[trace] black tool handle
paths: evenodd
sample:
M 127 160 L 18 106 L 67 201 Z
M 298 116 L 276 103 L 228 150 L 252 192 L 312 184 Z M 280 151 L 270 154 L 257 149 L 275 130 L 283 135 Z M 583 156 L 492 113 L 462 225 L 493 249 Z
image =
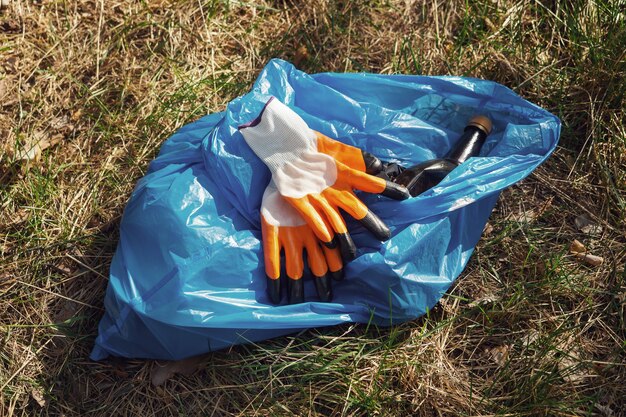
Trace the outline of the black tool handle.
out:
M 469 124 L 465 127 L 464 132 L 456 145 L 444 158 L 449 160 L 457 165 L 457 166 L 464 162 L 471 157 L 478 156 L 487 136 L 491 131 L 492 127 L 491 122 L 486 116 L 476 116 L 470 120 Z
M 471 157 L 479 154 L 487 136 L 491 132 L 492 126 L 491 122 L 486 116 L 476 116 L 470 120 L 457 144 L 448 152 L 444 158 L 439 158 L 423 162 L 414 166 L 400 171 L 393 181 L 404 186 L 409 190 L 411 196 L 416 196 L 437 185 L 456 167 Z

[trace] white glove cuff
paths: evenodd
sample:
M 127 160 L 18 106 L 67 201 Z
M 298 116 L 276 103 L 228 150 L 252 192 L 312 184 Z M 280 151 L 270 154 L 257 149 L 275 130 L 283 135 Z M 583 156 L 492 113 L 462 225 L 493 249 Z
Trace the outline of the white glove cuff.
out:
M 255 153 L 268 167 L 273 174 L 286 163 L 299 159 L 303 153 L 312 150 L 316 150 L 316 136 L 303 119 L 289 107 L 272 97 L 266 104 L 264 108 L 256 119 L 249 123 L 239 127 L 241 133 L 250 147 Z

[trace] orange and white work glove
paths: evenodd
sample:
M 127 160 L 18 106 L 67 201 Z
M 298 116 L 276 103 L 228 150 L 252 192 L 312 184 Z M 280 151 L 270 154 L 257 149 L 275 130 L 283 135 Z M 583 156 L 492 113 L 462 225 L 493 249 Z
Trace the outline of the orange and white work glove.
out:
M 321 301 L 330 301 L 332 297 L 331 277 L 336 280 L 343 278 L 343 266 L 340 253 L 336 247 L 332 249 L 320 244 L 313 231 L 300 215 L 280 194 L 272 180 L 264 192 L 261 209 L 262 239 L 268 295 L 272 303 L 279 304 L 281 297 L 281 287 L 287 283 L 288 303 L 292 304 L 304 302 L 304 289 L 303 282 L 304 266 L 303 253 L 306 249 L 309 268 L 313 276 L 318 296 Z M 286 282 L 281 277 L 281 270 L 280 257 L 281 249 L 284 253 L 285 263 L 285 271 L 288 278 Z
M 261 208 L 262 235 L 267 288 L 267 292 L 272 303 L 276 304 L 280 303 L 282 286 L 287 285 L 288 303 L 292 304 L 304 302 L 304 287 L 303 283 L 304 267 L 303 253 L 307 252 L 308 264 L 313 276 L 318 296 L 321 301 L 330 301 L 332 297 L 332 279 L 337 280 L 343 279 L 343 264 L 338 248 L 329 248 L 321 244 L 310 227 L 296 210 L 281 196 L 272 180 L 264 192 Z M 377 158 L 369 153 L 318 134 L 317 139 L 317 147 L 319 151 L 333 157 L 351 168 L 371 174 L 377 174 L 383 170 L 383 163 Z M 281 276 L 280 251 L 284 253 L 287 282 Z
M 272 179 L 279 193 L 302 217 L 320 241 L 331 248 L 336 245 L 335 236 L 337 237 L 343 258 L 347 261 L 355 257 L 356 250 L 339 210 L 341 208 L 356 219 L 380 240 L 387 240 L 390 236 L 390 229 L 355 196 L 353 189 L 384 195 L 396 199 L 407 199 L 410 195 L 408 190 L 404 187 L 346 165 L 341 159 L 350 161 L 350 155 L 332 156 L 323 152 L 324 145 L 328 142 L 323 135 L 309 128 L 304 120 L 288 107 L 272 97 L 255 120 L 239 128 L 245 140 L 258 157 L 267 165 L 272 174 Z

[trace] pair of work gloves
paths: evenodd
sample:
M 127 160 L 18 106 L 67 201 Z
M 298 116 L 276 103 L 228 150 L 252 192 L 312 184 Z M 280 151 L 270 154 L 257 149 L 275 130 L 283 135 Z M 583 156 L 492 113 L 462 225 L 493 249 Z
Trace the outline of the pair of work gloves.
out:
M 254 121 L 238 127 L 246 142 L 271 171 L 272 178 L 263 195 L 261 209 L 262 241 L 267 281 L 267 292 L 272 303 L 279 304 L 281 299 L 281 287 L 286 284 L 281 275 L 280 253 L 284 252 L 288 299 L 289 304 L 304 302 L 304 287 L 303 283 L 304 265 L 303 252 L 307 253 L 308 266 L 313 276 L 319 298 L 324 302 L 332 299 L 331 277 L 336 280 L 343 279 L 343 264 L 356 257 L 356 247 L 349 234 L 339 208 L 356 219 L 380 241 L 390 239 L 390 229 L 355 195 L 354 190 L 380 194 L 398 200 L 407 199 L 410 195 L 405 187 L 373 175 L 383 171 L 383 163 L 371 154 L 337 141 L 309 128 L 305 121 L 289 107 L 272 97 Z

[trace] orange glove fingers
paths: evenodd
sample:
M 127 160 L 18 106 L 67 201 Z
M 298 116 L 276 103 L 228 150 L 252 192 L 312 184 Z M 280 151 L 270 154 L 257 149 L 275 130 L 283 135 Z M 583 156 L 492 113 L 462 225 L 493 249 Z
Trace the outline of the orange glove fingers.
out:
M 351 168 L 337 161 L 337 181 L 349 184 L 351 189 L 356 189 L 371 193 L 380 194 L 393 199 L 402 200 L 409 198 L 410 194 L 404 186 L 365 173 Z
M 338 190 L 330 188 L 324 191 L 324 193 L 331 204 L 341 208 L 357 220 L 378 239 L 382 241 L 388 240 L 391 236 L 391 232 L 384 222 L 375 214 L 369 210 L 365 204 L 359 200 L 353 192 L 349 190 Z
M 383 163 L 375 156 L 358 148 L 351 146 L 330 138 L 318 132 L 315 132 L 317 140 L 317 147 L 318 151 L 333 157 L 336 160 L 346 165 L 351 168 L 373 175 L 377 174 L 383 170 Z
M 316 208 L 318 212 L 323 214 L 332 228 L 337 233 L 347 233 L 347 229 L 343 219 L 336 209 L 329 202 L 326 196 L 327 191 L 333 187 L 329 187 L 320 194 L 312 194 L 308 196 L 310 203 Z
M 288 304 L 304 303 L 304 286 L 302 277 L 304 272 L 303 250 L 305 241 L 304 238 L 310 231 L 307 225 L 293 227 L 286 227 L 281 229 L 281 241 L 283 245 L 284 251 L 286 271 L 288 278 L 287 282 L 288 298 Z
M 342 217 L 339 213 L 336 207 L 329 203 L 325 194 L 331 187 L 329 187 L 320 194 L 313 194 L 308 196 L 311 202 L 324 216 L 327 219 L 335 233 L 336 239 L 339 244 L 342 257 L 346 262 L 356 258 L 356 247 L 349 233 Z M 331 245 L 327 245 L 325 246 L 332 247 Z
M 322 247 L 326 261 L 329 270 L 328 274 L 335 280 L 339 280 L 343 279 L 343 264 L 340 253 L 337 249 L 331 249 L 326 247 Z
M 262 235 L 263 242 L 262 243 L 264 256 L 266 275 L 267 273 L 268 278 L 277 279 L 280 277 L 280 253 L 279 232 L 279 228 L 266 222 L 264 218 L 261 215 Z
M 281 229 L 281 240 L 284 249 L 286 272 L 288 277 L 293 280 L 298 280 L 303 277 L 304 268 L 303 255 L 304 243 L 302 235 L 302 229 L 308 226 L 302 226 L 298 227 L 288 227 Z
M 310 269 L 312 273 L 315 277 L 321 277 L 325 275 L 328 271 L 328 266 L 323 252 L 314 235 L 310 233 L 310 235 L 306 237 L 304 242 L 307 255 L 308 264 Z
M 314 280 L 319 298 L 323 301 L 330 301 L 332 297 L 331 281 L 328 275 L 328 267 L 324 253 L 317 240 L 311 232 L 305 240 L 305 246 L 307 253 L 308 265 L 314 277 Z
M 359 220 L 366 216 L 368 210 L 367 206 L 357 198 L 351 190 L 347 189 L 338 189 L 333 187 L 329 187 L 321 193 L 332 206 L 341 208 L 354 218 Z
M 261 216 L 262 234 L 262 245 L 264 257 L 266 277 L 267 292 L 272 303 L 277 304 L 280 302 L 281 289 L 280 282 L 280 253 L 279 228 L 266 222 L 263 216 Z
M 316 208 L 310 203 L 306 195 L 305 197 L 299 198 L 284 197 L 286 201 L 287 201 L 296 209 L 311 228 L 319 240 L 328 246 L 332 247 L 335 243 L 333 240 L 333 235 L 332 231 L 329 227 L 325 219 L 321 216 Z

